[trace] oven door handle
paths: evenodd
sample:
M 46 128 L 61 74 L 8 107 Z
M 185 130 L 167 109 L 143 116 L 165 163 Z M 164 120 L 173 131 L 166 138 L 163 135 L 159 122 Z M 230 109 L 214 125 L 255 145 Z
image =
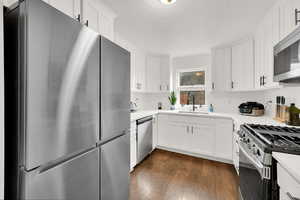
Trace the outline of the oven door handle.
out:
M 286 194 L 289 198 L 291 200 L 299 200 L 299 198 L 293 197 L 288 191 Z
M 257 168 L 261 175 L 263 174 L 263 170 L 264 166 L 258 161 L 257 161 L 250 156 L 244 148 L 240 145 L 239 146 L 240 149 L 247 158 L 248 159 L 250 160 L 253 165 Z

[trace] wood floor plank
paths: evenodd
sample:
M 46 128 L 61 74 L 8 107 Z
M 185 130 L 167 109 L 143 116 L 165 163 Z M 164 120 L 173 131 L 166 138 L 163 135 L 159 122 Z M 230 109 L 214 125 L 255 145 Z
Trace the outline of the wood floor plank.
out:
M 131 174 L 130 200 L 238 200 L 238 178 L 234 170 L 233 166 L 221 163 L 171 152 L 160 150 L 155 150 L 150 156 L 139 165 L 135 169 Z

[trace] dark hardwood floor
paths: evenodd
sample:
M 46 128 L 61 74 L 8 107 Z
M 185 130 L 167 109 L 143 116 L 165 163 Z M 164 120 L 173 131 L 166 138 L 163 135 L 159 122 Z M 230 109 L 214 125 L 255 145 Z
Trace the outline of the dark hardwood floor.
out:
M 233 167 L 230 165 L 184 155 L 160 150 L 155 150 L 150 156 L 139 165 L 135 169 L 131 174 L 130 200 L 238 200 L 238 179 Z

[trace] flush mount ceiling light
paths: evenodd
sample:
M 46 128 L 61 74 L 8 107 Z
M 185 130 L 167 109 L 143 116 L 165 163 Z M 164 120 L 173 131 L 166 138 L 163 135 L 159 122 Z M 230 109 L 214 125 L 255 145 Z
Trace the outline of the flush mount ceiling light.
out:
M 162 3 L 168 5 L 172 4 L 176 2 L 176 0 L 160 0 L 161 2 Z

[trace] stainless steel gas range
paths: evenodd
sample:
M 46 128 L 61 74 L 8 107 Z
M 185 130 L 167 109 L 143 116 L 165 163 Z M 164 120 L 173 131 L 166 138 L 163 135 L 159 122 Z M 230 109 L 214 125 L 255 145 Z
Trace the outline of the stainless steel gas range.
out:
M 243 200 L 279 200 L 279 189 L 277 183 L 276 161 L 272 157 L 272 152 L 282 152 L 292 154 L 300 154 L 300 129 L 285 127 L 268 126 L 264 125 L 249 124 L 245 124 L 241 126 L 239 133 L 240 140 L 239 145 L 240 152 L 239 155 L 239 166 L 240 186 L 240 190 Z

